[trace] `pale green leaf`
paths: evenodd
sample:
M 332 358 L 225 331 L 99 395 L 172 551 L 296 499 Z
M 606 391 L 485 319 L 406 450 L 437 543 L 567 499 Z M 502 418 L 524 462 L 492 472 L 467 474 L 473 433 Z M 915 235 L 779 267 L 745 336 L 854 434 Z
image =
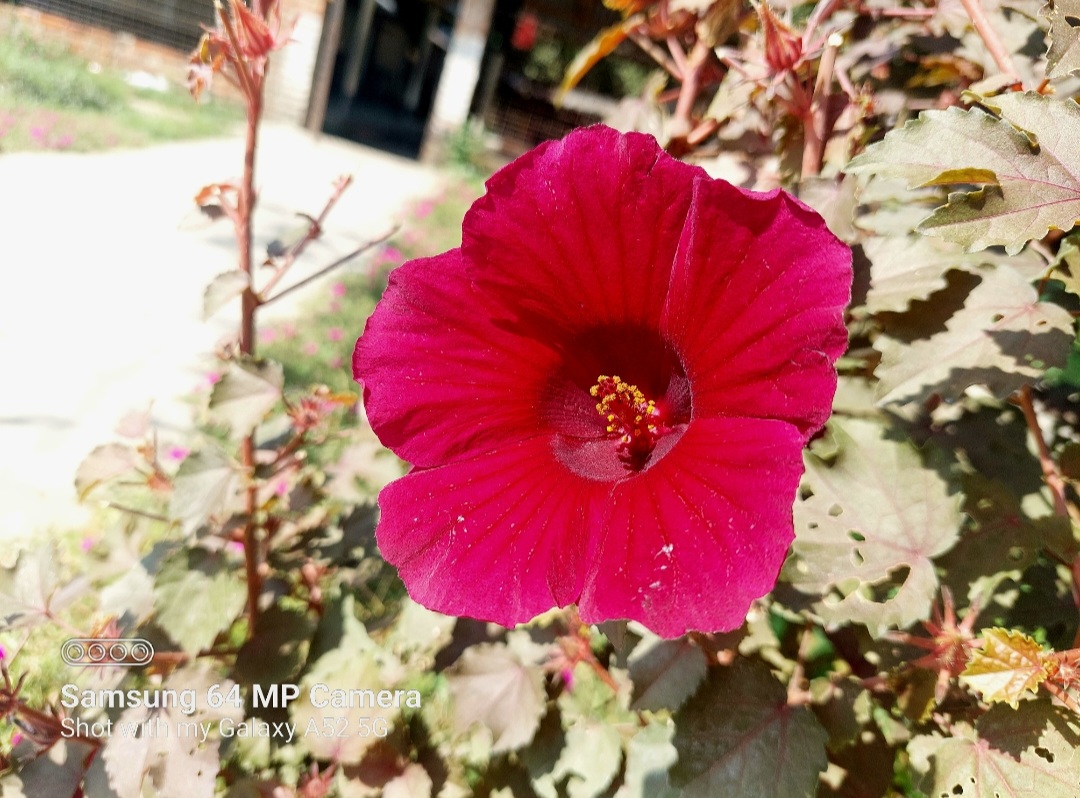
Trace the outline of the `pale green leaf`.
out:
M 937 471 L 925 465 L 913 445 L 889 440 L 882 425 L 851 419 L 841 425 L 834 419 L 829 426 L 840 452 L 830 464 L 807 452 L 805 483 L 813 495 L 796 503 L 794 511 L 796 538 L 793 549 L 799 558 L 786 574 L 800 590 L 816 592 L 846 591 L 842 599 L 827 598 L 817 609 L 828 622 L 865 624 L 876 637 L 891 627 L 903 628 L 928 616 L 939 583 L 932 560 L 954 546 L 961 525 L 960 501 Z M 895 594 L 879 601 L 871 593 L 871 587 L 882 584 L 902 568 L 910 569 Z
M 208 408 L 211 420 L 227 425 L 236 439 L 250 434 L 280 399 L 284 379 L 282 365 L 272 361 L 252 361 L 248 362 L 231 362 L 221 379 L 215 384 L 211 394 Z
M 906 311 L 913 300 L 923 300 L 946 287 L 946 273 L 954 269 L 980 274 L 983 267 L 994 264 L 1012 269 L 1030 279 L 1046 272 L 1047 264 L 1040 256 L 1026 250 L 1011 258 L 991 251 L 967 253 L 957 246 L 944 241 L 924 237 L 874 236 L 862 245 L 871 265 L 871 282 L 867 297 L 867 309 L 872 313 Z
M 155 588 L 156 622 L 187 653 L 193 655 L 210 646 L 218 635 L 235 621 L 245 606 L 246 590 L 243 577 L 223 556 L 210 554 L 200 549 L 191 548 L 180 551 L 164 563 L 158 576 Z
M 83 577 L 62 585 L 60 576 L 58 553 L 53 544 L 45 544 L 33 549 L 24 550 L 19 553 L 14 565 L 8 568 L 0 568 L 0 629 L 31 627 L 43 622 L 64 609 L 89 590 L 90 584 Z
M 122 444 L 112 443 L 98 446 L 80 463 L 75 475 L 75 488 L 80 500 L 85 500 L 88 494 L 101 484 L 134 470 L 137 460 L 136 452 L 131 448 Z
M 239 296 L 249 286 L 250 282 L 248 275 L 241 270 L 234 270 L 217 275 L 208 285 L 204 293 L 203 306 L 203 319 L 207 320 L 231 300 Z
M 1080 69 L 1080 0 L 1050 0 L 1044 10 L 1050 21 L 1050 44 L 1047 54 L 1047 76 L 1052 78 L 1064 76 Z
M 552 774 L 555 782 L 567 779 L 566 792 L 570 798 L 594 798 L 609 786 L 619 770 L 622 758 L 622 745 L 619 731 L 612 726 L 599 720 L 580 719 L 566 731 L 566 744 Z
M 433 784 L 431 778 L 423 766 L 417 763 L 409 763 L 402 773 L 389 781 L 383 788 L 382 798 L 431 798 Z
M 685 637 L 674 640 L 665 640 L 649 633 L 631 652 L 628 662 L 630 676 L 634 686 L 634 697 L 632 708 L 636 710 L 677 710 L 697 689 L 706 675 L 708 660 L 700 648 L 690 643 Z
M 788 706 L 785 689 L 762 663 L 739 659 L 732 666 L 713 669 L 702 688 L 675 717 L 676 734 L 673 741 L 679 757 L 670 774 L 670 780 L 679 798 L 812 798 L 816 793 L 819 773 L 826 768 L 826 733 L 808 708 Z
M 1044 658 L 1042 647 L 1032 638 L 1020 632 L 999 628 L 990 628 L 982 631 L 983 648 L 973 650 L 970 661 L 960 677 L 961 681 L 981 695 L 984 701 L 991 703 L 1004 702 L 1015 708 L 1025 693 L 1035 693 L 1039 686 L 1047 677 L 1050 667 Z
M 874 345 L 882 354 L 882 361 L 876 372 L 880 380 L 878 394 L 882 404 L 925 400 L 936 393 L 953 400 L 971 385 L 983 385 L 997 397 L 1004 398 L 1023 385 L 1039 379 L 1049 367 L 1064 365 L 1073 339 L 1071 315 L 1059 306 L 1039 301 L 1036 292 L 1025 279 L 1012 270 L 997 268 L 982 273 L 982 280 L 970 293 L 964 307 L 949 320 L 945 332 L 908 344 L 883 335 L 877 338 Z
M 446 673 L 454 701 L 454 724 L 459 731 L 465 731 L 476 722 L 491 730 L 494 753 L 518 749 L 529 744 L 547 707 L 541 667 L 523 663 L 518 656 L 503 644 L 481 644 L 466 649 L 462 656 Z
M 1073 714 L 1042 701 L 1024 701 L 1016 710 L 1002 705 L 994 706 L 976 722 L 974 732 L 960 730 L 949 737 L 923 736 L 914 738 L 908 747 L 913 767 L 924 774 L 918 787 L 932 797 L 966 798 L 1074 798 L 1080 794 L 1080 724 Z
M 237 472 L 229 457 L 215 445 L 208 446 L 186 458 L 181 465 L 174 479 L 174 488 L 169 507 L 169 516 L 181 522 L 186 533 L 191 533 L 211 516 L 223 510 L 232 494 Z
M 678 754 L 672 742 L 676 726 L 669 720 L 654 720 L 639 731 L 627 742 L 625 755 L 626 761 L 622 785 L 616 793 L 615 798 L 652 798 L 663 795 L 669 784 L 668 771 L 677 760 Z
M 905 179 L 911 187 L 948 183 L 963 184 L 982 183 L 982 189 L 952 193 L 946 206 L 939 208 L 919 226 L 921 231 L 957 242 L 970 251 L 1001 244 L 1011 253 L 1018 252 L 1027 241 L 1042 238 L 1051 229 L 1070 230 L 1080 216 L 1080 148 L 1075 147 L 1075 131 L 1080 123 L 1080 106 L 1070 100 L 1057 100 L 1033 93 L 1013 93 L 986 100 L 1000 110 L 1003 120 L 978 109 L 926 111 L 851 161 L 846 171 L 857 174 L 869 173 Z

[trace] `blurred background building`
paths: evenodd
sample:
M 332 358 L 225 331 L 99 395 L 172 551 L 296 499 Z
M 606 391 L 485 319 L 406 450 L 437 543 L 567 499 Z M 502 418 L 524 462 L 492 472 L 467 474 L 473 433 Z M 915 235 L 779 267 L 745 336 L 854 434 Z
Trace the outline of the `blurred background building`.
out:
M 618 17 L 596 0 L 282 0 L 283 20 L 293 25 L 291 45 L 275 55 L 268 86 L 268 115 L 403 155 L 443 160 L 449 147 L 462 146 L 461 137 L 480 136 L 509 158 L 546 139 L 559 137 L 573 127 L 598 121 L 615 107 L 618 98 L 639 94 L 648 76 L 648 66 L 628 52 L 600 63 L 559 109 L 551 103 L 552 94 L 571 58 L 595 33 Z M 175 81 L 183 72 L 183 61 L 215 14 L 211 0 L 7 0 L 0 4 L 0 24 L 16 22 L 37 35 L 63 39 L 85 58 L 121 68 L 163 73 Z

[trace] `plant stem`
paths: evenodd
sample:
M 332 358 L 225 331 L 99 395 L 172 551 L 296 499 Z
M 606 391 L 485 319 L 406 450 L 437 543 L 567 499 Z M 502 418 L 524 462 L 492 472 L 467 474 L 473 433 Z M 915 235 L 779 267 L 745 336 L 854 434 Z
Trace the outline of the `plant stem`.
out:
M 260 306 L 264 306 L 276 301 L 298 289 L 323 276 L 346 263 L 372 247 L 387 240 L 396 233 L 399 228 L 395 227 L 381 236 L 365 243 L 307 277 L 283 289 L 273 296 L 260 300 Z
M 977 32 L 981 37 L 999 69 L 1019 83 L 1019 76 L 1011 57 L 991 23 L 979 0 L 960 0 L 969 16 Z
M 1068 506 L 1065 497 L 1065 483 L 1053 460 L 1038 423 L 1032 400 L 1032 391 L 1030 385 L 1023 385 L 1018 394 L 1018 402 L 1023 412 L 1029 431 L 1034 438 L 1045 481 L 1052 494 L 1055 513 L 1059 516 L 1069 518 Z
M 801 178 L 819 174 L 822 168 L 825 146 L 829 136 L 828 113 L 837 51 L 842 40 L 838 34 L 833 34 L 828 40 L 820 60 L 809 111 L 803 118 L 804 144 L 801 172 Z

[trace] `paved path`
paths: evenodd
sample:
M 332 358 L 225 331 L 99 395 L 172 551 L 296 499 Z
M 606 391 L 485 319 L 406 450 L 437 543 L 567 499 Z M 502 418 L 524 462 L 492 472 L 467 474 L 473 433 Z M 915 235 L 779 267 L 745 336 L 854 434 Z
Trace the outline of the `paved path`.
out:
M 202 185 L 238 175 L 243 143 L 234 138 L 97 154 L 33 153 L 0 155 L 0 539 L 20 538 L 83 522 L 87 511 L 75 505 L 72 478 L 79 462 L 95 446 L 113 439 L 116 424 L 128 412 L 149 407 L 164 436 L 181 440 L 191 424 L 191 408 L 181 400 L 205 377 L 208 366 L 203 356 L 235 326 L 236 313 L 221 313 L 207 324 L 200 319 L 202 292 L 211 277 L 236 266 L 229 222 L 207 226 L 193 210 L 192 197 Z M 438 175 L 411 162 L 331 138 L 315 138 L 297 129 L 268 125 L 263 132 L 256 179 L 261 191 L 256 221 L 257 245 L 296 225 L 295 210 L 318 213 L 336 176 L 351 172 L 356 180 L 328 220 L 325 239 L 309 247 L 309 257 L 295 268 L 299 277 L 386 230 L 410 201 L 438 191 Z M 317 283 L 293 294 L 275 314 L 291 311 L 287 305 L 321 289 Z

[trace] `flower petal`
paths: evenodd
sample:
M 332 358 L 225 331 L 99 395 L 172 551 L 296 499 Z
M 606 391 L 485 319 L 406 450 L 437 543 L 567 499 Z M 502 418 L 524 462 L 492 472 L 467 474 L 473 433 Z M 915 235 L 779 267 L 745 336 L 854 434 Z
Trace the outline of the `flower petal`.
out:
M 833 363 L 846 348 L 847 336 L 842 313 L 849 299 L 852 274 L 850 249 L 831 234 L 818 214 L 783 192 L 757 194 L 717 181 L 695 183 L 694 200 L 674 268 L 662 329 L 679 353 L 691 383 L 695 416 L 741 416 L 787 420 L 809 436 L 827 420 L 836 383 Z
M 637 477 L 615 485 L 580 602 L 581 618 L 590 623 L 618 617 L 637 620 L 661 636 L 674 637 L 691 630 L 718 631 L 734 629 L 742 623 L 751 602 L 772 588 L 793 536 L 792 506 L 801 473 L 803 437 L 791 424 L 769 420 L 719 418 L 694 421 L 671 451 Z
M 510 625 L 526 621 L 554 606 L 564 606 L 578 599 L 590 555 L 590 518 L 598 514 L 610 485 L 577 477 L 555 463 L 550 439 L 534 438 L 440 468 L 416 470 L 386 487 L 379 496 L 381 515 L 376 535 L 383 558 L 396 566 L 412 598 L 426 607 L 447 614 L 468 616 Z
M 391 272 L 389 284 L 356 345 L 353 358 L 353 375 L 364 383 L 364 402 L 370 423 L 384 445 L 413 464 L 422 467 L 444 464 L 539 434 L 537 403 L 555 356 L 539 338 L 521 336 L 495 326 L 493 308 L 467 277 L 459 249 L 436 257 L 407 263 Z
M 478 282 L 494 294 L 509 297 L 512 303 L 548 322 L 548 334 L 571 336 L 589 327 L 610 324 L 642 324 L 655 329 L 661 313 L 674 256 L 691 198 L 691 184 L 706 177 L 704 171 L 675 160 L 661 150 L 654 138 L 640 134 L 622 134 L 601 125 L 575 131 L 562 140 L 546 143 L 499 171 L 487 182 L 487 194 L 473 205 L 463 221 L 463 251 Z

